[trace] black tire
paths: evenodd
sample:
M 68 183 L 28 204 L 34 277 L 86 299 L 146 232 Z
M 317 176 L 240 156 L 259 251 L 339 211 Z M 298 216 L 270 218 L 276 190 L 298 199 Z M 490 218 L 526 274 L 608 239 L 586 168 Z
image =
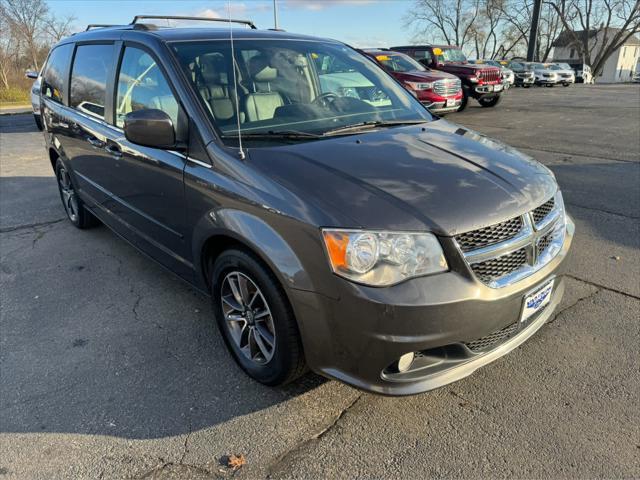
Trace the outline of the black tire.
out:
M 528 84 L 523 84 L 522 87 L 525 88 L 529 88 L 532 86 Z
M 564 83 L 563 86 L 565 87 L 569 87 L 569 83 Z
M 487 108 L 494 107 L 500 103 L 502 97 L 501 95 L 497 95 L 489 98 L 481 98 L 478 100 L 481 106 Z
M 65 211 L 70 222 L 79 229 L 86 229 L 94 227 L 100 224 L 100 221 L 90 212 L 86 208 L 84 203 L 76 192 L 72 181 L 65 166 L 59 158 L 56 163 L 55 171 L 61 200 Z M 66 184 L 67 188 L 62 187 Z M 62 179 L 66 176 L 65 180 Z
M 41 116 L 39 115 L 33 114 L 34 118 L 34 120 L 38 129 L 38 130 L 42 131 L 43 129 L 41 118 Z
M 254 254 L 238 249 L 229 249 L 221 254 L 216 260 L 213 266 L 210 280 L 212 301 L 216 322 L 229 351 L 236 362 L 249 376 L 263 384 L 271 386 L 286 385 L 299 377 L 306 371 L 306 367 L 300 335 L 292 309 L 279 282 L 272 272 Z M 268 305 L 275 333 L 275 349 L 270 360 L 266 363 L 260 364 L 246 357 L 232 336 L 231 329 L 223 311 L 222 288 L 226 277 L 234 272 L 238 272 L 247 277 L 259 288 Z

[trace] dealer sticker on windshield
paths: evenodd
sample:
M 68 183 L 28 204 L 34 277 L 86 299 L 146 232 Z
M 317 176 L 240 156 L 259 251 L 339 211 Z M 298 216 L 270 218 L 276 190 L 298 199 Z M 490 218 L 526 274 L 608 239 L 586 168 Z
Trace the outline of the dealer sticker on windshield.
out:
M 525 322 L 533 315 L 543 309 L 550 301 L 554 283 L 553 279 L 542 287 L 525 297 L 522 313 L 520 321 Z

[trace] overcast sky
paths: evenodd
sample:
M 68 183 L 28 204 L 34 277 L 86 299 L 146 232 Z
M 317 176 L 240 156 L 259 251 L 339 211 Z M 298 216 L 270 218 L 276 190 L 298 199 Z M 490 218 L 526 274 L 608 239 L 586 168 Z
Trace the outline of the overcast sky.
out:
M 413 34 L 405 28 L 403 19 L 411 8 L 412 4 L 411 0 L 278 0 L 280 28 L 293 32 L 338 39 L 357 47 L 372 47 L 397 45 L 409 42 Z M 76 25 L 80 30 L 90 23 L 111 23 L 116 24 L 129 23 L 136 14 L 197 15 L 228 17 L 228 0 L 193 1 L 189 0 L 48 0 L 50 7 L 56 14 L 65 15 L 73 14 L 76 18 Z M 273 28 L 273 0 L 231 0 L 231 17 L 252 19 L 259 28 Z

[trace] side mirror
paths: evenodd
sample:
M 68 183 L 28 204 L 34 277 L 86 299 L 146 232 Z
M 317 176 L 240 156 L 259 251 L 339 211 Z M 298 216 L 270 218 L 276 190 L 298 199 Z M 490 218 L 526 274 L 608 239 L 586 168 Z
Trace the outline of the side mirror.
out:
M 124 131 L 126 139 L 133 143 L 144 146 L 162 149 L 170 149 L 176 147 L 176 138 L 174 126 L 172 121 L 168 114 L 163 111 L 156 109 L 145 109 L 130 112 L 126 115 L 124 121 Z
M 27 72 L 26 70 L 25 77 L 27 78 L 34 79 L 34 80 L 38 78 L 39 74 L 37 71 L 32 70 L 28 70 Z

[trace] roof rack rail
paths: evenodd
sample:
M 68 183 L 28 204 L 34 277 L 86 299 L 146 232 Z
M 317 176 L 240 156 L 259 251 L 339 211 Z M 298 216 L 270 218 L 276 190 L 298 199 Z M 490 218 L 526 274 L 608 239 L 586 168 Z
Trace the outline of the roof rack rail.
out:
M 103 28 L 116 27 L 121 25 L 109 24 L 90 24 L 86 27 L 85 31 L 88 31 L 94 28 Z
M 213 18 L 204 17 L 188 16 L 175 16 L 153 15 L 136 15 L 130 25 L 138 24 L 139 20 L 147 19 L 176 20 L 205 21 L 219 22 L 228 23 L 234 23 L 243 24 L 248 26 L 252 29 L 257 29 L 253 21 L 249 20 L 235 19 Z

